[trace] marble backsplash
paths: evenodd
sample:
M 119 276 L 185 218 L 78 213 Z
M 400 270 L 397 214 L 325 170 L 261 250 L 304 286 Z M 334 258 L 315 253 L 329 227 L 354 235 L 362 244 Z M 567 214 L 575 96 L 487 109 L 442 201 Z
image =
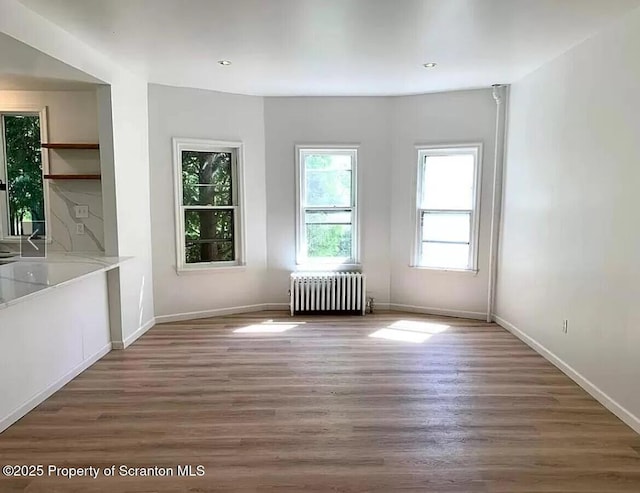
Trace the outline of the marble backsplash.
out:
M 48 222 L 49 234 L 52 240 L 49 246 L 50 251 L 79 252 L 104 252 L 104 230 L 101 182 L 97 180 L 79 180 L 75 181 L 53 180 L 49 182 L 49 198 L 50 206 Z M 89 213 L 89 218 L 75 218 L 75 205 L 88 205 Z M 77 223 L 84 223 L 84 234 L 77 234 Z

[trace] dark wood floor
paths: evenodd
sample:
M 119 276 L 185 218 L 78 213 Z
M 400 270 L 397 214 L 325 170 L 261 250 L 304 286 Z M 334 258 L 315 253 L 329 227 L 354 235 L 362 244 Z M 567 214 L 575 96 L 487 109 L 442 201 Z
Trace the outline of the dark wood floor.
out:
M 0 475 L 0 492 L 58 493 L 63 492 L 302 492 L 500 492 L 591 493 L 640 492 L 640 438 L 559 371 L 510 334 L 495 325 L 463 320 L 390 313 L 361 317 L 291 319 L 283 313 L 264 313 L 158 325 L 126 351 L 115 350 L 0 436 L 0 463 L 106 467 L 125 465 L 133 467 L 205 465 L 205 476 L 192 478 L 52 478 L 6 479 Z M 280 333 L 234 331 L 254 324 L 250 330 L 281 330 L 288 327 L 261 323 L 269 319 L 298 325 Z M 427 338 L 422 342 L 404 342 L 385 338 Z M 381 337 L 368 337 L 382 328 Z

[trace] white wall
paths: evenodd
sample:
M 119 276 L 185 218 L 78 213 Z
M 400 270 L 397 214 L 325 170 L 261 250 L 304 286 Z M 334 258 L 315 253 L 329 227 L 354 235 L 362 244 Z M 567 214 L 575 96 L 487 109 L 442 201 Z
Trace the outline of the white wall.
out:
M 393 157 L 393 179 L 391 183 L 393 194 L 391 206 L 391 300 L 393 304 L 427 308 L 431 311 L 480 318 L 486 315 L 489 257 L 489 240 L 491 225 L 491 200 L 493 189 L 493 170 L 496 106 L 489 89 L 473 91 L 462 91 L 395 98 L 392 117 L 393 127 L 392 153 Z M 415 204 L 415 189 L 418 156 L 415 145 L 428 145 L 466 144 L 467 143 L 483 143 L 478 273 L 444 271 L 410 268 L 415 225 L 413 211 Z
M 122 335 L 122 343 L 129 344 L 154 324 L 153 278 L 151 240 L 149 135 L 149 125 L 147 99 L 147 83 L 127 73 L 118 73 L 111 85 L 111 114 L 113 122 L 113 174 L 111 183 L 106 183 L 103 163 L 103 189 L 105 194 L 115 191 L 117 239 L 117 255 L 133 257 L 131 261 L 122 264 L 119 269 Z M 107 250 L 108 255 L 116 252 Z M 105 140 L 101 134 L 100 143 Z
M 389 221 L 391 165 L 390 146 L 390 98 L 342 98 L 265 98 L 266 153 L 267 159 L 267 202 L 269 285 L 268 301 L 274 303 L 288 303 L 289 273 L 295 270 L 295 144 L 358 145 L 358 161 L 361 244 L 361 261 L 367 276 L 368 293 L 382 303 L 389 303 Z
M 619 406 L 600 395 L 600 399 L 640 432 L 640 393 L 637 388 L 640 377 L 640 254 L 640 231 L 636 214 L 640 179 L 640 56 L 640 10 L 599 35 L 583 43 L 514 85 L 511 94 L 505 197 L 497 297 L 497 315 L 581 374 L 583 386 L 594 385 Z M 562 319 L 568 319 L 568 334 L 562 332 Z
M 490 89 L 463 91 L 394 98 L 393 115 L 392 152 L 393 158 L 391 218 L 391 304 L 425 308 L 432 312 L 481 318 L 486 316 L 490 233 L 491 225 L 496 106 Z M 415 226 L 413 211 L 415 204 L 415 187 L 417 168 L 417 156 L 416 145 L 442 145 L 455 144 L 483 143 L 479 241 L 478 274 L 410 268 Z
M 149 136 L 151 171 L 151 191 L 154 285 L 156 315 L 160 317 L 198 312 L 214 313 L 219 309 L 259 304 L 264 301 L 266 270 L 266 215 L 264 112 L 263 98 L 149 84 Z M 207 270 L 177 275 L 176 270 L 172 137 L 184 137 L 217 140 L 241 141 L 244 145 L 244 153 L 246 240 L 246 267 L 222 270 Z
M 495 103 L 489 90 L 477 90 L 404 97 L 378 98 L 308 98 L 265 98 L 265 111 L 267 173 L 269 285 L 271 302 L 287 302 L 288 273 L 295 269 L 295 160 L 294 145 L 299 144 L 359 144 L 360 211 L 363 272 L 367 273 L 368 294 L 374 297 L 379 305 L 394 304 L 465 316 L 484 317 L 486 312 L 489 240 L 491 216 L 492 174 L 495 132 Z M 478 143 L 484 143 L 480 231 L 479 274 L 473 274 L 409 268 L 414 231 L 413 213 L 417 165 L 416 144 Z
M 70 181 L 66 180 L 48 180 L 50 208 L 47 215 L 49 232 L 53 240 L 48 249 L 55 251 L 98 252 L 104 251 L 104 233 L 101 182 L 97 180 Z M 98 126 L 96 92 L 91 90 L 84 91 L 0 91 L 0 110 L 47 107 L 48 142 L 98 142 Z M 100 164 L 99 153 L 94 150 L 45 150 L 49 159 L 49 172 L 61 174 L 86 173 L 100 173 Z M 81 219 L 75 217 L 74 205 L 89 205 L 89 217 Z M 76 235 L 76 223 L 83 223 L 85 227 L 85 235 Z
M 483 316 L 486 304 L 488 242 L 492 177 L 495 104 L 489 90 L 473 91 L 403 98 L 261 98 L 155 85 L 150 85 L 149 96 L 153 255 L 156 314 L 161 317 L 184 314 L 205 315 L 223 309 L 265 303 L 287 303 L 288 275 L 295 267 L 295 144 L 359 145 L 359 177 L 362 265 L 368 279 L 368 292 L 381 304 L 394 303 Z M 248 268 L 242 271 L 214 271 L 177 275 L 175 269 L 172 137 L 185 137 L 243 141 L 245 145 L 245 166 L 248 232 Z M 417 160 L 415 144 L 447 144 L 454 142 L 481 142 L 485 144 L 481 225 L 480 271 L 478 275 L 408 269 L 409 253 L 413 237 L 412 208 Z
M 196 90 L 151 86 L 147 107 L 147 87 L 140 79 L 119 68 L 117 64 L 15 1 L 1 3 L 0 30 L 111 85 L 111 107 L 100 111 L 104 128 L 111 117 L 113 123 L 112 150 L 100 130 L 104 190 L 115 194 L 115 202 L 105 195 L 105 212 L 117 214 L 117 222 L 105 215 L 105 243 L 107 252 L 138 257 L 122 268 L 117 282 L 122 310 L 122 340 L 127 340 L 144 328 L 153 317 L 153 296 L 157 299 L 156 315 L 199 312 L 260 303 L 286 301 L 287 275 L 294 262 L 293 144 L 299 141 L 360 143 L 362 179 L 362 214 L 363 262 L 371 293 L 380 301 L 471 315 L 483 311 L 486 294 L 486 263 L 480 262 L 480 276 L 408 270 L 409 252 L 413 236 L 411 218 L 414 188 L 415 144 L 481 141 L 485 143 L 485 171 L 491 159 L 493 128 L 493 103 L 488 90 L 392 99 L 348 98 L 304 98 L 268 100 Z M 239 140 L 245 141 L 249 267 L 244 270 L 176 276 L 175 269 L 170 138 L 176 136 Z M 152 272 L 149 255 L 152 236 L 154 245 L 153 274 L 159 276 L 150 291 Z M 265 192 L 265 125 L 268 136 L 268 180 Z M 267 280 L 267 217 L 270 225 L 268 245 L 270 275 Z M 152 157 L 151 192 L 148 179 L 148 151 Z M 486 234 L 482 232 L 481 255 L 486 257 Z M 115 169 L 103 169 L 112 154 Z M 492 177 L 484 172 L 484 190 Z M 488 223 L 483 219 L 480 227 L 486 230 Z M 150 195 L 153 214 L 148 209 Z

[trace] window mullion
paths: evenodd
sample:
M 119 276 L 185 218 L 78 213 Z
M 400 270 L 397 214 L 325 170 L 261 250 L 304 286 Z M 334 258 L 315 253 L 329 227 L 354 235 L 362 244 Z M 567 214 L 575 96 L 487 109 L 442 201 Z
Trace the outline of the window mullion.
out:
M 445 214 L 472 214 L 474 210 L 470 209 L 419 209 L 422 213 Z
M 204 206 L 200 205 L 196 206 L 188 205 L 183 205 L 182 207 L 186 210 L 234 210 L 238 209 L 238 206 L 234 205 L 226 206 Z
M 453 244 L 466 245 L 470 245 L 470 242 L 457 241 L 439 240 L 422 240 L 422 243 L 426 243 L 447 244 Z
M 349 206 L 343 206 L 345 207 L 339 206 L 303 206 L 304 211 L 318 212 L 316 211 L 324 212 L 322 211 L 331 212 L 342 212 L 340 211 L 348 212 L 352 212 L 355 207 Z

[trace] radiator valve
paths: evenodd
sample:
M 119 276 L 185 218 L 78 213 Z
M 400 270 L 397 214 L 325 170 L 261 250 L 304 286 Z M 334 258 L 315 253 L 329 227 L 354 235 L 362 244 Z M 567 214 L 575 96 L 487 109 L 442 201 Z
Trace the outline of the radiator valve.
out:
M 374 298 L 372 297 L 368 297 L 366 303 L 367 313 L 372 314 L 374 313 Z

